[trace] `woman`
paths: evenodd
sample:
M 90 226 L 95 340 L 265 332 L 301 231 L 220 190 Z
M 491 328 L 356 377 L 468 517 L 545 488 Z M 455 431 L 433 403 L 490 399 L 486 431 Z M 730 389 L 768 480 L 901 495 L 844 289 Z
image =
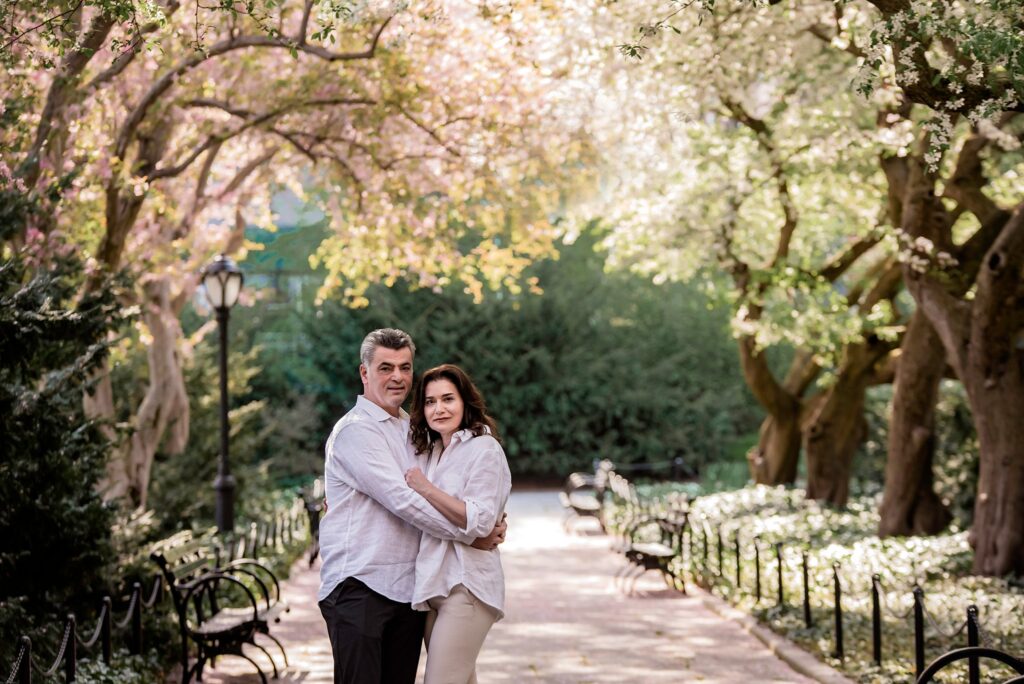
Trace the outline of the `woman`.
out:
M 486 537 L 503 514 L 511 486 L 511 476 L 493 419 L 487 413 L 481 394 L 464 371 L 449 363 L 424 372 L 415 392 L 410 423 L 410 439 L 422 468 L 411 468 L 406 474 L 406 482 L 451 522 L 465 530 L 469 537 Z M 504 579 L 499 554 L 423 534 L 417 558 L 413 608 L 428 611 L 426 625 L 427 658 L 425 684 L 476 684 L 475 661 L 492 624 L 503 617 Z

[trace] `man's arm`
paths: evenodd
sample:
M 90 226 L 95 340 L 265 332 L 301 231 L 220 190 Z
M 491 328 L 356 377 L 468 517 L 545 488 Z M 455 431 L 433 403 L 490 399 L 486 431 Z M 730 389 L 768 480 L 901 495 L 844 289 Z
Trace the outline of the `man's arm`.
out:
M 330 449 L 330 458 L 338 468 L 344 481 L 359 491 L 369 496 L 396 516 L 425 532 L 439 538 L 469 544 L 473 542 L 477 535 L 469 535 L 449 521 L 420 496 L 407 486 L 399 465 L 388 447 L 386 439 L 372 424 L 356 422 L 342 428 L 335 437 Z
M 407 483 L 450 521 L 471 535 L 477 536 L 477 541 L 472 544 L 475 548 L 492 549 L 503 542 L 507 526 L 504 522 L 504 516 L 498 521 L 498 513 L 507 499 L 511 484 L 510 473 L 502 450 L 496 442 L 493 449 L 489 449 L 474 459 L 463 490 L 463 500 L 444 491 L 429 481 L 419 468 L 413 468 L 404 473 Z
M 441 489 L 428 480 L 420 468 L 412 468 L 405 472 L 405 479 L 410 488 L 420 495 L 448 520 L 461 529 L 466 529 L 467 533 L 473 530 L 468 530 L 467 507 L 465 502 Z

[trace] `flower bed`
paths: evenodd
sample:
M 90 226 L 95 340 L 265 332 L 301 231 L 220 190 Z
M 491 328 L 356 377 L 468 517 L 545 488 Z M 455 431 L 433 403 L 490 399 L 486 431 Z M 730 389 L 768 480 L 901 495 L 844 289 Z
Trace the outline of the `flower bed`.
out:
M 677 571 L 690 573 L 692 579 L 856 680 L 868 684 L 913 680 L 915 664 L 913 606 L 913 586 L 923 589 L 926 663 L 949 649 L 967 645 L 966 620 L 968 605 L 977 606 L 980 643 L 1022 657 L 1024 650 L 1024 587 L 1008 578 L 971 577 L 971 553 L 966 532 L 952 529 L 936 537 L 878 539 L 878 501 L 873 497 L 856 498 L 845 510 L 835 510 L 805 499 L 802 489 L 757 486 L 699 497 L 691 504 L 689 551 L 677 564 Z M 871 578 L 877 575 L 882 623 L 882 665 L 873 662 Z M 834 567 L 841 583 L 844 659 L 836 657 Z M 672 488 L 659 484 L 655 490 L 639 489 L 651 506 L 668 499 Z M 807 625 L 804 603 L 802 556 L 806 551 L 811 626 Z M 760 556 L 761 601 L 755 598 L 755 542 Z M 1010 677 L 1010 671 L 985 663 L 982 671 L 990 676 Z M 783 603 L 778 600 L 778 566 L 776 544 L 781 551 Z M 736 585 L 736 537 L 740 548 L 740 585 Z M 962 681 L 966 674 L 953 673 L 942 681 Z

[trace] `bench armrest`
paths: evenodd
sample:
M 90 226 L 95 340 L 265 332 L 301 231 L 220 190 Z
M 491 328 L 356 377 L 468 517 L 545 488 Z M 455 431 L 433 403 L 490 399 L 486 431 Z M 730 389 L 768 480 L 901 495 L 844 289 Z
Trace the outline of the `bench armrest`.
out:
M 232 561 L 219 569 L 223 571 L 241 572 L 251 577 L 260 587 L 269 609 L 271 600 L 280 601 L 281 595 L 279 582 L 275 575 L 268 567 L 254 559 L 244 558 Z M 273 596 L 269 590 L 268 585 L 273 587 Z
M 252 622 L 257 622 L 259 618 L 259 609 L 256 597 L 246 584 L 233 574 L 217 571 L 211 571 L 200 576 L 189 582 L 177 585 L 184 593 L 182 604 L 186 610 L 194 599 L 200 599 L 206 591 L 215 596 L 222 582 L 238 585 L 244 593 L 252 609 Z M 197 611 L 197 618 L 201 617 Z M 183 614 L 181 618 L 187 618 Z M 202 619 L 197 620 L 200 624 Z

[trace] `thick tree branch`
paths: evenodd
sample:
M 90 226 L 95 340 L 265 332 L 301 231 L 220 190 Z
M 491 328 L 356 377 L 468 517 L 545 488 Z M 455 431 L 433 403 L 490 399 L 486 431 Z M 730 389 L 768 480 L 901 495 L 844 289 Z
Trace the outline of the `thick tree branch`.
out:
M 798 348 L 782 383 L 783 388 L 794 397 L 801 397 L 814 381 L 820 372 L 821 368 L 814 359 L 813 351 Z
M 105 85 L 121 74 L 128 65 L 135 59 L 144 43 L 143 37 L 154 32 L 162 27 L 162 23 L 154 21 L 140 27 L 136 35 L 127 49 L 117 56 L 109 67 L 92 78 L 83 89 L 85 95 L 89 95 Z M 181 6 L 180 0 L 171 0 L 164 9 L 165 17 L 171 17 Z
M 749 114 L 740 102 L 723 97 L 722 102 L 730 114 L 753 132 L 759 144 L 768 156 L 784 218 L 771 267 L 779 266 L 788 257 L 790 245 L 799 220 L 789 188 L 784 164 L 781 160 L 773 143 L 770 129 L 764 121 Z
M 876 234 L 858 237 L 842 252 L 834 256 L 820 271 L 820 275 L 830 282 L 835 282 L 859 259 L 881 241 L 881 236 Z
M 976 296 L 972 308 L 973 344 L 984 345 L 987 351 L 982 355 L 993 364 L 1005 363 L 1014 356 L 1010 350 L 1014 344 L 1024 308 L 1024 237 L 1024 201 L 1017 207 L 1001 233 L 985 256 L 982 267 L 978 275 Z M 999 376 L 998 368 L 988 369 L 988 375 Z
M 115 151 L 117 157 L 124 158 L 128 145 L 150 109 L 174 84 L 181 76 L 205 62 L 237 50 L 252 48 L 293 49 L 310 54 L 329 61 L 351 61 L 372 59 L 375 55 L 380 36 L 392 17 L 387 17 L 376 30 L 368 48 L 359 52 L 336 53 L 308 44 L 299 45 L 295 40 L 265 36 L 242 35 L 232 36 L 209 47 L 205 52 L 196 54 L 176 65 L 155 81 L 126 119 L 118 135 Z
M 989 139 L 979 134 L 975 133 L 965 141 L 959 153 L 954 171 L 945 187 L 944 195 L 951 198 L 975 215 L 981 223 L 987 222 L 999 209 L 998 205 L 983 193 L 982 189 L 988 182 L 983 170 L 981 153 L 989 144 Z
M 256 115 L 248 110 L 238 109 L 220 101 L 204 99 L 190 101 L 187 105 L 192 106 L 216 107 L 228 112 L 237 117 L 246 119 L 246 123 L 233 130 L 208 136 L 206 140 L 198 145 L 180 162 L 171 166 L 155 170 L 148 177 L 150 181 L 162 178 L 177 176 L 185 170 L 202 154 L 213 147 L 276 118 L 299 109 L 324 106 L 351 105 L 366 105 L 375 103 L 368 99 L 326 98 L 292 103 L 271 111 Z
M 959 89 L 955 92 L 945 85 L 940 73 L 928 62 L 927 52 L 930 46 L 913 37 L 924 34 L 919 24 L 915 21 L 906 22 L 905 31 L 906 41 L 893 40 L 889 41 L 897 71 L 897 80 L 910 101 L 928 106 L 934 110 L 952 113 L 966 114 L 983 102 L 997 96 L 1002 89 L 965 82 L 959 83 Z M 913 16 L 910 0 L 867 0 L 887 18 L 892 18 L 896 13 L 904 12 Z M 1016 111 L 1024 111 L 1024 103 L 1017 98 L 1012 109 Z M 913 80 L 899 78 L 899 73 L 916 72 Z M 963 63 L 962 55 L 955 49 L 952 55 L 957 62 Z M 949 107 L 950 103 L 956 103 L 956 107 Z M 1007 79 L 1006 88 L 1011 87 Z
M 902 280 L 903 274 L 901 266 L 894 260 L 890 260 L 876 282 L 874 286 L 859 303 L 859 307 L 862 312 L 868 312 L 877 304 L 886 299 L 891 299 L 898 293 Z
M 92 20 L 89 27 L 74 49 L 66 55 L 50 86 L 32 144 L 26 156 L 20 175 L 28 187 L 32 188 L 39 179 L 41 170 L 40 159 L 42 152 L 54 129 L 54 124 L 60 121 L 63 112 L 72 99 L 76 84 L 86 66 L 104 43 L 114 24 L 114 18 L 106 13 L 98 13 Z
M 739 341 L 739 347 L 742 371 L 748 386 L 758 401 L 769 414 L 776 415 L 791 410 L 798 398 L 789 393 L 777 380 L 771 370 L 763 353 L 757 349 L 755 340 L 752 335 L 743 335 Z
M 966 344 L 969 333 L 970 305 L 954 297 L 939 283 L 927 275 L 914 271 L 908 266 L 904 266 L 905 281 L 919 307 L 923 310 L 942 341 L 947 353 L 949 362 L 958 377 L 964 378 L 967 351 Z

